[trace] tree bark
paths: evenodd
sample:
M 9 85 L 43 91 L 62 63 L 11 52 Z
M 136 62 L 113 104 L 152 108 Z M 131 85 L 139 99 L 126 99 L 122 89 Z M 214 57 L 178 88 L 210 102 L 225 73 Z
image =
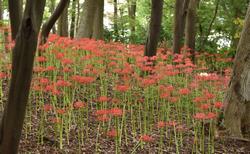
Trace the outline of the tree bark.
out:
M 192 60 L 194 63 L 195 55 L 195 46 L 196 30 L 196 14 L 197 4 L 197 0 L 190 0 L 188 10 L 186 21 L 186 25 L 185 42 L 185 46 L 186 46 L 191 49 L 190 52 L 191 52 Z
M 97 2 L 95 10 L 95 14 L 93 28 L 93 38 L 97 39 L 95 40 L 103 39 L 103 24 L 104 8 L 104 0 L 97 0 Z
M 43 15 L 45 4 L 45 0 L 27 0 L 25 10 L 22 21 L 21 25 L 16 38 L 16 42 L 15 46 L 13 50 L 12 67 L 11 81 L 7 104 L 6 105 L 4 111 L 4 115 L 2 120 L 0 142 L 0 154 L 16 154 L 18 150 L 18 146 L 24 121 L 26 106 L 28 99 L 32 75 L 32 71 L 35 53 L 37 46 L 38 35 Z M 10 4 L 10 11 L 14 9 L 12 7 L 17 7 Z
M 51 2 L 50 0 L 51 4 L 49 8 L 50 9 L 51 17 L 55 9 L 55 0 L 51 0 Z M 54 24 L 52 28 L 52 33 L 55 34 L 56 34 L 56 27 Z
M 66 7 L 64 7 L 64 9 L 59 18 L 58 23 L 58 35 L 63 37 L 67 37 L 68 35 L 68 12 L 69 0 L 66 5 Z
M 21 21 L 22 15 L 22 1 L 18 0 L 8 0 L 9 8 L 10 23 L 11 27 L 11 34 L 12 40 L 15 40 L 17 33 L 18 32 Z
M 42 27 L 40 44 L 44 44 L 47 40 L 50 30 L 51 30 L 55 23 L 62 13 L 67 6 L 69 2 L 69 0 L 60 0 L 60 1 L 55 10 L 51 16 L 48 20 L 48 21 L 45 22 Z
M 187 12 L 187 9 L 189 5 L 189 1 L 191 0 L 185 0 L 183 4 L 183 0 L 176 0 L 175 6 L 174 23 L 174 32 L 173 49 L 174 53 L 180 53 L 180 50 L 182 46 L 182 41 L 184 33 L 185 24 Z
M 144 55 L 145 56 L 151 57 L 156 55 L 156 53 L 158 41 L 160 34 L 160 30 L 162 18 L 163 4 L 163 0 L 151 0 L 152 4 L 151 9 L 151 16 L 148 36 L 147 39 L 145 48 Z
M 80 22 L 79 28 L 76 37 L 79 38 L 92 38 L 93 32 L 94 19 L 95 15 L 96 4 L 96 0 L 85 0 L 84 4 L 83 5 L 83 12 L 81 17 Z
M 118 31 L 118 22 L 117 24 L 118 20 L 117 22 L 118 18 L 118 5 L 117 0 L 114 0 L 114 18 L 113 22 L 114 28 L 115 41 L 118 41 L 118 36 L 119 38 L 118 34 L 119 36 Z
M 250 127 L 250 116 L 249 112 L 250 104 L 250 52 L 250 5 L 249 7 L 246 16 L 244 25 L 240 40 L 238 46 L 233 68 L 233 72 L 231 78 L 228 91 L 227 90 L 226 96 L 224 101 L 225 105 L 225 111 L 224 109 L 225 119 L 225 124 L 226 128 L 230 131 L 231 135 L 237 137 L 242 137 L 242 128 L 247 128 L 249 131 Z
M 4 25 L 3 24 L 3 5 L 2 7 L 3 3 L 2 0 L 0 0 L 0 26 Z
M 76 0 L 72 0 L 72 5 L 71 9 L 72 7 L 71 13 L 71 17 L 70 32 L 70 38 L 72 38 L 73 39 L 75 35 L 75 27 L 76 21 L 75 23 L 76 15 Z
M 136 14 L 136 0 L 128 0 L 129 5 L 128 7 L 128 11 L 130 23 L 130 29 L 131 33 L 130 38 L 130 42 L 134 42 L 135 40 L 135 24 L 136 20 L 135 22 Z

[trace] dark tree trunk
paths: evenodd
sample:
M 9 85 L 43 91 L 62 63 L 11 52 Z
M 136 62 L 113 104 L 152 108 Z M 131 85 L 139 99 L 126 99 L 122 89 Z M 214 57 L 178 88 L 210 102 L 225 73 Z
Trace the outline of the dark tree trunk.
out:
M 129 18 L 130 22 L 130 29 L 131 33 L 130 38 L 130 42 L 134 42 L 135 40 L 135 26 L 136 10 L 136 0 L 128 0 L 129 5 L 128 8 L 129 17 L 130 19 Z
M 97 0 L 97 1 L 94 20 L 93 31 L 93 38 L 97 39 L 95 40 L 103 39 L 103 24 L 104 8 L 104 0 Z
M 3 5 L 2 7 L 3 3 L 2 0 L 0 0 L 0 26 L 2 26 L 3 22 L 2 24 L 3 20 L 2 22 L 3 18 Z
M 68 6 L 69 0 L 60 0 L 60 1 L 55 10 L 49 19 L 43 24 L 41 34 L 40 44 L 44 44 L 47 40 L 49 33 L 52 28 L 57 20 L 60 16 L 66 7 Z
M 156 55 L 156 53 L 158 41 L 160 34 L 160 30 L 162 18 L 163 4 L 163 0 L 151 0 L 152 4 L 151 9 L 151 16 L 148 36 L 147 39 L 145 47 L 144 56 L 146 56 L 151 57 Z
M 11 27 L 11 32 L 12 40 L 15 40 L 17 33 L 18 32 L 21 21 L 22 15 L 22 1 L 18 0 L 8 0 L 9 8 L 10 23 Z
M 186 46 L 191 49 L 190 50 L 192 56 L 192 60 L 194 63 L 195 55 L 195 46 L 196 30 L 196 14 L 197 4 L 197 0 L 190 0 L 188 10 L 186 21 L 186 25 L 185 42 L 185 46 Z
M 72 7 L 71 13 L 71 17 L 70 32 L 70 38 L 74 38 L 75 34 L 75 27 L 76 21 L 75 23 L 76 15 L 76 0 L 72 0 L 72 5 L 71 9 Z
M 227 93 L 224 101 L 225 103 L 225 124 L 226 128 L 230 131 L 231 135 L 237 137 L 242 137 L 242 128 L 244 128 L 249 131 L 250 129 L 250 116 L 249 112 L 250 106 L 250 54 L 250 5 L 249 7 L 246 16 L 244 25 L 240 40 L 238 46 L 233 68 L 233 72 Z
M 183 37 L 184 33 L 185 24 L 187 12 L 187 10 L 189 3 L 190 0 L 185 0 L 183 4 L 183 0 L 176 0 L 175 7 L 174 21 L 174 25 L 173 48 L 173 52 L 176 53 L 180 53 L 180 50 L 183 45 L 182 44 Z
M 51 4 L 49 8 L 50 9 L 51 17 L 55 9 L 55 0 L 51 0 L 51 2 L 50 0 Z M 53 25 L 52 32 L 54 34 L 56 34 L 56 27 L 57 26 Z
M 205 44 L 207 43 L 209 35 L 210 35 L 212 28 L 213 25 L 217 16 L 219 6 L 220 0 L 217 0 L 215 8 L 213 17 L 209 25 L 208 30 L 206 35 L 202 41 L 202 43 L 200 47 L 201 51 L 203 49 Z M 238 42 L 237 43 L 235 46 L 237 46 Z
M 62 13 L 59 18 L 58 23 L 58 35 L 63 37 L 67 37 L 68 35 L 68 10 L 69 2 L 67 2 L 67 5 L 64 9 Z
M 114 0 L 114 22 L 113 20 L 114 24 L 113 22 L 114 28 L 114 32 L 115 38 L 116 40 L 114 41 L 117 41 L 119 36 L 117 35 L 119 35 L 118 32 L 118 22 L 117 24 L 118 20 L 117 22 L 118 18 L 118 5 L 117 0 Z
M 81 17 L 80 22 L 79 28 L 76 37 L 79 38 L 92 38 L 93 34 L 94 19 L 95 15 L 96 5 L 96 0 L 85 0 L 84 4 L 83 5 L 83 12 Z
M 16 38 L 16 42 L 15 46 L 13 50 L 12 67 L 12 71 L 10 88 L 8 97 L 8 101 L 6 105 L 4 110 L 4 114 L 1 127 L 0 150 L 0 154 L 16 154 L 18 150 L 18 146 L 22 130 L 25 115 L 26 105 L 28 101 L 29 91 L 31 82 L 33 65 L 35 53 L 37 46 L 38 35 L 43 15 L 45 4 L 45 0 L 27 0 L 25 10 L 22 21 L 21 25 Z M 13 10 L 16 6 L 10 5 L 10 10 Z

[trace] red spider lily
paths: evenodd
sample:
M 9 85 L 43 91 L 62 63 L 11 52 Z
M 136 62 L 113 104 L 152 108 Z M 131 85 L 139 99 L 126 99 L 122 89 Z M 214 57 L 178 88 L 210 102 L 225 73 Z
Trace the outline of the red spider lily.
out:
M 193 99 L 193 102 L 196 103 L 200 103 L 204 101 L 205 101 L 203 97 L 197 97 Z
M 174 128 L 177 124 L 177 122 L 173 121 L 168 121 L 167 123 L 166 121 L 166 126 L 174 126 Z
M 56 55 L 57 60 L 58 59 L 60 59 L 64 58 L 64 53 L 62 53 L 58 52 Z
M 59 118 L 53 117 L 54 118 L 50 118 L 49 121 L 53 123 L 58 124 L 62 122 L 63 121 Z
M 140 138 L 141 141 L 146 142 L 153 142 L 154 140 L 151 136 L 147 135 L 142 135 Z
M 58 109 L 55 111 L 59 114 L 61 114 L 61 115 L 66 113 L 66 110 L 64 109 Z
M 33 71 L 36 72 L 44 72 L 46 70 L 42 67 L 37 66 L 33 68 Z
M 48 78 L 40 78 L 39 82 L 40 82 L 41 85 L 46 85 L 50 83 L 48 82 L 50 82 Z
M 61 93 L 61 91 L 57 89 L 53 88 L 51 92 L 52 92 L 52 94 L 56 96 L 56 95 L 60 95 Z
M 181 88 L 183 89 L 179 89 L 179 94 L 182 95 L 188 95 L 190 92 L 191 91 L 187 88 Z
M 121 92 L 125 92 L 129 90 L 129 86 L 127 85 L 117 85 L 116 88 L 117 91 Z
M 72 70 L 68 67 L 64 67 L 62 71 L 66 73 L 68 72 L 72 72 Z
M 71 86 L 71 83 L 68 81 L 62 80 L 58 80 L 55 85 L 59 87 L 67 87 Z
M 166 98 L 170 97 L 170 93 L 166 92 L 164 94 L 163 92 L 160 96 L 160 98 Z
M 212 105 L 208 103 L 206 104 L 202 104 L 198 107 L 203 110 L 208 110 L 211 106 Z
M 100 102 L 105 102 L 109 101 L 109 98 L 106 96 L 100 96 L 97 101 Z
M 83 102 L 78 101 L 73 104 L 73 105 L 75 109 L 79 109 L 85 107 L 87 105 Z
M 204 113 L 197 113 L 192 117 L 195 119 L 200 120 L 204 120 L 206 118 L 206 114 Z
M 65 58 L 61 60 L 61 63 L 64 65 L 69 65 L 73 63 L 73 60 L 66 58 Z
M 44 91 L 49 92 L 53 90 L 54 88 L 54 86 L 52 85 L 46 85 L 46 88 L 45 86 Z
M 56 69 L 56 67 L 54 66 L 47 66 L 49 67 L 45 68 L 45 71 L 55 71 Z
M 0 79 L 6 78 L 7 76 L 7 74 L 2 72 L 0 72 Z
M 146 87 L 152 85 L 156 83 L 156 80 L 152 79 L 150 79 L 144 78 L 146 79 L 142 79 L 142 84 L 141 82 L 142 86 L 144 86 Z
M 207 91 L 205 91 L 204 94 L 206 99 L 211 99 L 215 98 L 215 95 Z
M 112 129 L 111 130 L 107 132 L 107 136 L 110 137 L 114 138 L 115 136 L 116 138 L 118 134 L 117 131 L 118 130 Z
M 44 108 L 43 106 L 45 112 L 48 112 L 52 110 L 53 108 L 53 106 L 49 104 L 44 104 Z
M 205 119 L 215 119 L 217 117 L 216 113 L 210 112 L 208 114 L 207 112 Z
M 102 122 L 106 122 L 110 120 L 111 118 L 106 114 L 98 116 L 97 115 L 97 120 Z
M 111 115 L 118 117 L 118 116 L 122 116 L 123 114 L 123 110 L 118 108 L 112 108 L 114 109 L 110 109 L 109 112 Z
M 77 82 L 84 84 L 86 84 L 91 83 L 95 81 L 95 78 L 94 77 L 90 77 L 84 76 L 83 76 L 76 75 L 72 76 L 72 79 Z
M 40 56 L 35 59 L 39 62 L 46 62 L 47 61 L 46 57 L 42 56 Z
M 99 116 L 100 115 L 104 115 L 109 113 L 109 110 L 103 109 L 101 109 L 96 111 L 95 110 L 94 115 Z
M 174 103 L 178 102 L 179 100 L 179 98 L 177 97 L 169 97 L 168 100 L 169 102 Z
M 223 107 L 223 103 L 221 102 L 215 102 L 214 105 L 215 108 L 220 109 Z
M 163 121 L 159 121 L 156 126 L 158 127 L 156 128 L 162 128 L 166 126 L 166 122 Z

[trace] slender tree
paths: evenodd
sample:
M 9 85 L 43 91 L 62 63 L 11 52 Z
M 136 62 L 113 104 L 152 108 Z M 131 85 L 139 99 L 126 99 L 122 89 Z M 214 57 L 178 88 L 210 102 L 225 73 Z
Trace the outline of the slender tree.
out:
M 41 40 L 40 44 L 44 44 L 47 40 L 50 30 L 51 30 L 55 23 L 62 13 L 67 6 L 69 2 L 69 0 L 60 0 L 60 1 L 57 6 L 50 18 L 43 24 L 41 32 L 41 37 L 40 42 Z
M 135 38 L 135 26 L 136 10 L 136 0 L 128 0 L 128 5 L 129 3 L 128 7 L 128 11 L 129 17 L 130 23 L 129 21 L 130 25 L 130 29 L 131 33 L 130 38 L 130 42 L 134 42 Z
M 115 41 L 118 41 L 119 36 L 117 35 L 119 35 L 118 32 L 118 4 L 117 0 L 114 0 L 113 4 L 114 2 L 114 17 L 113 21 L 114 29 Z
M 231 78 L 228 91 L 227 90 L 226 96 L 224 101 L 225 105 L 225 124 L 226 128 L 230 131 L 231 135 L 237 137 L 242 137 L 242 128 L 245 128 L 245 130 L 250 130 L 250 116 L 249 112 L 250 108 L 250 67 L 250 15 L 250 4 L 246 15 L 243 29 L 240 40 L 238 46 L 233 68 L 233 72 Z
M 3 7 L 2 4 L 3 6 L 2 0 L 0 0 L 0 27 L 2 25 L 3 15 Z
M 22 15 L 22 1 L 18 0 L 8 0 L 9 12 L 10 19 L 11 31 L 12 40 L 15 40 L 21 21 Z
M 76 21 L 75 23 L 76 17 L 76 0 L 72 0 L 72 4 L 71 9 L 72 7 L 71 12 L 71 16 L 70 31 L 70 38 L 74 38 L 75 34 L 75 29 Z
M 33 65 L 35 53 L 37 47 L 37 43 L 39 31 L 42 20 L 45 4 L 45 0 L 27 0 L 24 14 L 22 20 L 21 25 L 16 37 L 16 42 L 15 46 L 13 50 L 12 67 L 11 82 L 10 87 L 7 104 L 5 106 L 3 118 L 1 123 L 0 140 L 0 154 L 16 154 L 18 150 L 18 147 L 22 129 L 25 115 L 26 105 L 28 101 L 29 91 L 31 82 Z M 10 3 L 13 4 L 8 7 L 13 11 L 12 7 L 16 8 L 16 4 Z M 11 20 L 13 21 L 16 17 L 20 17 L 20 14 L 15 14 Z
M 160 30 L 162 18 L 163 4 L 163 0 L 151 0 L 151 16 L 150 20 L 149 31 L 145 47 L 144 56 L 146 56 L 151 57 L 156 55 L 156 53 L 158 41 L 160 34 Z
M 186 25 L 185 42 L 185 46 L 189 47 L 192 50 L 190 50 L 192 55 L 192 59 L 194 63 L 195 53 L 195 46 L 196 30 L 196 14 L 197 2 L 199 1 L 195 0 L 190 0 L 189 4 L 188 11 L 186 19 Z
M 191 0 L 185 0 L 183 4 L 183 0 L 176 0 L 175 5 L 174 22 L 174 30 L 173 45 L 173 49 L 174 53 L 179 53 L 182 46 L 182 43 L 184 31 L 187 11 L 188 5 L 189 7 L 189 1 Z
M 68 10 L 69 2 L 67 2 L 66 6 L 63 11 L 58 21 L 58 35 L 60 36 L 67 37 L 68 35 Z

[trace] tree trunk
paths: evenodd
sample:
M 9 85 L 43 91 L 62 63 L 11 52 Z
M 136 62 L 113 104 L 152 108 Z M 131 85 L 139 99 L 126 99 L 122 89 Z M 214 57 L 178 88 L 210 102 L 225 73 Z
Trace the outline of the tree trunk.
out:
M 72 7 L 71 13 L 71 17 L 70 32 L 70 38 L 72 38 L 73 39 L 75 35 L 75 27 L 76 21 L 75 23 L 76 15 L 76 0 L 72 0 L 72 5 L 71 9 Z
M 3 3 L 2 0 L 0 0 L 0 26 L 4 25 L 3 24 L 3 5 L 2 7 Z
M 8 97 L 8 101 L 5 107 L 4 111 L 4 115 L 2 120 L 0 142 L 0 154 L 16 154 L 18 150 L 18 146 L 22 130 L 25 115 L 26 105 L 28 101 L 29 91 L 31 82 L 33 65 L 35 53 L 37 46 L 38 35 L 43 15 L 45 4 L 45 0 L 27 0 L 24 14 L 21 25 L 16 38 L 16 42 L 15 46 L 13 50 L 12 67 L 12 71 L 10 88 Z M 10 10 L 13 10 L 16 6 L 14 5 L 10 5 Z M 15 17 L 20 17 L 17 13 Z
M 64 10 L 68 5 L 69 1 L 70 0 L 60 0 L 60 1 L 55 10 L 49 19 L 43 24 L 41 34 L 40 44 L 44 44 L 47 40 L 49 33 L 53 26 Z
M 134 42 L 135 40 L 135 24 L 136 20 L 135 22 L 136 14 L 136 0 L 128 0 L 129 5 L 128 7 L 128 11 L 130 23 L 130 29 L 131 33 L 130 38 L 130 42 Z
M 144 55 L 145 56 L 151 57 L 156 55 L 156 53 L 158 41 L 160 34 L 160 30 L 162 18 L 163 4 L 163 0 L 151 0 L 152 4 L 151 9 L 151 19 L 150 23 L 148 36 L 147 39 L 145 48 Z
M 176 0 L 175 6 L 174 23 L 174 32 L 173 49 L 174 53 L 180 53 L 180 50 L 182 46 L 182 41 L 184 32 L 187 10 L 187 9 L 189 5 L 189 1 L 191 0 L 185 0 L 183 4 L 183 0 Z
M 76 26 L 75 31 L 78 32 L 79 26 L 80 12 L 80 4 L 79 0 L 75 0 L 77 1 L 77 7 L 76 20 Z M 78 33 L 74 34 L 77 35 L 77 34 Z
M 63 37 L 67 37 L 68 35 L 68 10 L 69 2 L 67 2 L 67 5 L 64 9 L 58 21 L 58 35 Z
M 95 40 L 103 39 L 103 24 L 104 8 L 104 0 L 97 0 L 96 8 L 95 13 L 94 21 L 93 30 L 93 38 L 97 39 Z
M 80 22 L 79 28 L 76 37 L 79 38 L 92 38 L 93 32 L 94 18 L 95 16 L 96 0 L 85 0 L 84 4 L 83 5 L 83 12 L 81 17 Z
M 51 0 L 51 2 L 50 0 L 51 4 L 49 8 L 50 9 L 51 17 L 55 9 L 55 0 Z M 53 25 L 52 32 L 54 34 L 56 34 L 56 27 L 57 26 Z
M 250 116 L 249 112 L 250 104 L 250 52 L 250 5 L 249 7 L 246 16 L 244 25 L 240 40 L 238 46 L 233 68 L 233 72 L 227 93 L 224 101 L 225 103 L 225 108 L 224 112 L 225 116 L 225 124 L 226 128 L 230 131 L 231 135 L 237 137 L 242 137 L 242 128 L 247 128 L 249 131 L 250 127 Z
M 192 60 L 194 63 L 195 53 L 195 46 L 196 30 L 196 14 L 197 4 L 197 0 L 190 0 L 188 10 L 186 21 L 186 26 L 185 41 L 185 45 L 192 50 L 190 50 L 192 56 Z
M 114 28 L 115 41 L 118 41 L 119 34 L 118 33 L 118 22 L 117 24 L 118 20 L 117 22 L 118 18 L 118 5 L 117 0 L 114 0 L 114 18 L 113 22 Z
M 9 8 L 10 23 L 11 27 L 11 32 L 12 40 L 15 40 L 17 33 L 18 32 L 21 21 L 22 15 L 22 1 L 18 0 L 8 0 Z
M 215 8 L 213 17 L 209 25 L 208 30 L 206 35 L 202 41 L 200 48 L 201 51 L 203 49 L 205 44 L 207 43 L 209 35 L 210 35 L 212 28 L 212 27 L 217 16 L 219 6 L 220 0 L 217 0 Z M 238 42 L 237 43 L 235 46 L 237 46 Z

